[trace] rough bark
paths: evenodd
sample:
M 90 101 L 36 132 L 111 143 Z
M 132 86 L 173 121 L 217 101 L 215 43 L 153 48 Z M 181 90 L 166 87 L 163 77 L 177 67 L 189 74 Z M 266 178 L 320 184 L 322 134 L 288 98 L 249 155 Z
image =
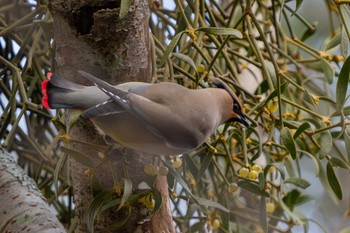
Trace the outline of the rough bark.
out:
M 1 205 L 0 218 L 0 232 L 6 233 L 9 232 L 34 232 L 57 233 L 61 233 L 66 232 L 65 228 L 61 224 L 34 182 L 31 178 L 26 175 L 22 168 L 18 166 L 15 157 L 0 147 L 0 201 Z
M 54 72 L 58 73 L 64 77 L 78 83 L 87 83 L 84 79 L 79 78 L 76 71 L 84 70 L 110 83 L 115 84 L 130 81 L 150 81 L 151 75 L 148 22 L 149 12 L 147 0 L 134 0 L 127 16 L 119 20 L 119 3 L 111 1 L 73 1 L 51 0 L 50 7 L 54 20 L 55 47 L 54 51 Z M 162 194 L 164 198 L 163 202 L 162 213 L 168 216 L 156 219 L 149 215 L 150 211 L 141 205 L 133 206 L 129 221 L 120 232 L 174 232 L 171 216 L 168 206 L 168 197 L 167 188 L 164 188 Z M 92 199 L 91 178 L 86 173 L 87 167 L 71 158 L 70 163 L 71 176 L 73 181 L 74 202 L 76 207 L 76 213 L 79 219 L 76 232 L 87 232 L 86 217 L 88 207 Z M 144 164 L 150 163 L 154 157 L 125 148 L 108 153 L 118 178 L 125 177 L 123 165 L 125 166 L 134 188 L 148 179 L 143 170 Z M 79 121 L 71 130 L 70 136 L 76 140 L 103 145 L 103 141 L 89 121 Z M 104 163 L 94 169 L 94 177 L 103 189 L 112 188 L 114 184 L 109 163 Z M 111 229 L 111 225 L 119 220 L 123 212 L 118 213 L 112 212 L 101 217 L 95 225 L 95 232 L 117 232 L 119 231 Z M 99 163 L 98 152 L 102 152 L 98 148 L 77 143 L 69 143 L 69 147 L 88 155 Z M 163 187 L 167 186 L 166 179 L 156 181 Z M 67 122 L 69 122 L 69 114 L 67 114 Z M 163 228 L 159 231 L 158 226 Z

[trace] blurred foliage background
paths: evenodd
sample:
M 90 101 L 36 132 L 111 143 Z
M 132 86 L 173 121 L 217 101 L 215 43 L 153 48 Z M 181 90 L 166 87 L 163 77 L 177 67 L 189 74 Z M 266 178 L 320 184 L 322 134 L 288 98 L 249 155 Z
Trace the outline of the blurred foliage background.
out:
M 161 163 L 145 165 L 145 173 L 152 176 L 167 174 L 175 224 L 179 232 L 267 232 L 328 232 L 349 231 L 349 197 L 350 139 L 349 122 L 350 108 L 347 104 L 350 63 L 347 59 L 350 34 L 350 9 L 347 1 L 335 0 L 313 1 L 254 0 L 190 1 L 150 1 L 151 16 L 150 25 L 154 72 L 152 81 L 167 81 L 176 82 L 191 88 L 206 88 L 209 76 L 219 77 L 228 83 L 242 99 L 245 111 L 255 127 L 245 128 L 238 124 L 228 124 L 221 127 L 203 146 L 188 154 L 169 158 Z M 0 142 L 18 158 L 18 162 L 36 182 L 57 212 L 59 218 L 68 227 L 74 228 L 74 211 L 69 176 L 65 171 L 60 150 L 60 132 L 50 120 L 56 112 L 42 110 L 40 86 L 50 68 L 52 54 L 49 52 L 54 45 L 52 18 L 47 8 L 47 1 L 0 0 Z M 320 10 L 320 22 L 310 21 L 308 16 L 317 14 Z M 322 211 L 325 206 L 327 210 L 320 216 L 313 213 Z M 150 196 L 157 206 L 158 198 Z M 55 188 L 54 180 L 59 180 Z

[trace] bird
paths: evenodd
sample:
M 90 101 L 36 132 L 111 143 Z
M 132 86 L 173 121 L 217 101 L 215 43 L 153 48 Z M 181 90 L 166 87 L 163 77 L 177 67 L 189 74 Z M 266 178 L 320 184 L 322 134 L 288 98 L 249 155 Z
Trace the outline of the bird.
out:
M 103 133 L 122 145 L 143 152 L 164 155 L 178 155 L 190 152 L 202 144 L 215 132 L 219 125 L 228 122 L 238 122 L 247 127 L 250 125 L 243 111 L 242 105 L 239 99 L 226 83 L 216 77 L 211 80 L 214 87 L 198 89 L 191 89 L 175 83 L 167 82 L 154 83 L 134 82 L 128 82 L 117 85 L 112 85 L 84 71 L 77 71 L 80 75 L 95 85 L 87 86 L 77 84 L 52 73 L 47 73 L 48 80 L 42 81 L 42 105 L 47 109 L 78 109 L 82 111 L 81 117 L 90 120 Z

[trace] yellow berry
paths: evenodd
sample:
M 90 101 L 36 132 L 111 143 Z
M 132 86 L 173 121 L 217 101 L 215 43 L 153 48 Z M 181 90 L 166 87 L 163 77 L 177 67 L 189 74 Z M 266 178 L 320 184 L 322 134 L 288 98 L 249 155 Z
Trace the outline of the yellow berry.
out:
M 258 174 L 262 172 L 262 167 L 260 165 L 256 164 L 252 166 L 252 170 L 257 172 Z
M 238 185 L 235 183 L 230 183 L 228 186 L 228 191 L 231 193 L 235 193 L 238 189 Z
M 189 181 L 190 185 L 192 186 L 196 186 L 196 180 L 194 178 L 190 178 Z
M 154 175 L 152 176 L 157 175 L 158 175 L 159 172 L 157 167 L 155 165 L 151 164 L 146 164 L 144 167 L 144 172 L 149 175 Z
M 276 208 L 275 204 L 272 202 L 267 202 L 266 205 L 266 212 L 270 214 L 272 214 Z
M 201 64 L 197 66 L 198 73 L 202 73 L 206 70 L 205 69 L 204 65 Z
M 208 189 L 207 195 L 209 198 L 214 199 L 215 197 L 215 195 L 213 191 L 209 190 Z
M 174 200 L 178 198 L 179 196 L 177 193 L 173 192 L 171 194 L 172 199 Z
M 249 145 L 252 143 L 252 140 L 249 138 L 246 139 L 246 144 Z
M 220 226 L 220 220 L 218 219 L 214 219 L 211 223 L 212 229 L 218 229 Z
M 176 157 L 173 161 L 173 164 L 174 168 L 180 168 L 182 165 L 182 160 L 180 158 Z
M 162 176 L 164 176 L 168 175 L 168 168 L 164 166 L 160 166 L 162 167 L 159 167 L 159 171 L 158 174 Z
M 231 140 L 231 144 L 234 149 L 237 145 L 238 143 L 238 141 L 232 137 Z
M 244 178 L 248 177 L 249 173 L 249 169 L 245 167 L 242 167 L 239 171 L 239 175 Z
M 278 109 L 278 105 L 276 101 L 270 101 L 267 107 L 270 112 L 274 112 Z
M 249 179 L 254 180 L 256 180 L 257 179 L 259 174 L 257 174 L 259 173 L 253 170 L 249 172 Z

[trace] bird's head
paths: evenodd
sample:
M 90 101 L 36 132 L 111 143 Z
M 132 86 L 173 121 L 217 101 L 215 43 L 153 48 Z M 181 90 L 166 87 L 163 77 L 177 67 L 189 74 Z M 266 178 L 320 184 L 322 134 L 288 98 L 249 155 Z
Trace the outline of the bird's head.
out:
M 218 88 L 224 89 L 229 93 L 232 98 L 233 102 L 232 103 L 232 107 L 231 118 L 226 122 L 228 122 L 232 121 L 241 123 L 247 127 L 251 124 L 249 122 L 246 118 L 245 114 L 244 114 L 242 105 L 239 99 L 236 95 L 226 83 L 221 80 L 217 78 L 212 78 L 211 81 L 212 85 Z

